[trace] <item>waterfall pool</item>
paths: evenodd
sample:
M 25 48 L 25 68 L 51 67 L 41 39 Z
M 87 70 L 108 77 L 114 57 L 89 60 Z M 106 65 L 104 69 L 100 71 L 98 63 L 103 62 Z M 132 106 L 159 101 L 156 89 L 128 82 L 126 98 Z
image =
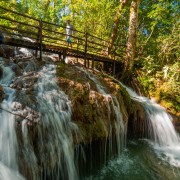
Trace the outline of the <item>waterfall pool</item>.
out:
M 94 173 L 90 174 L 86 176 L 86 175 L 81 179 L 86 180 L 158 180 L 179 180 L 180 178 L 180 167 L 173 165 L 168 161 L 165 160 L 166 156 L 167 155 L 163 154 L 160 155 L 158 150 L 154 149 L 154 146 L 149 141 L 142 139 L 140 140 L 130 140 L 127 142 L 127 146 L 120 156 L 116 157 L 115 157 L 106 163 L 106 165 L 102 165 L 99 169 L 95 166 L 91 167 Z

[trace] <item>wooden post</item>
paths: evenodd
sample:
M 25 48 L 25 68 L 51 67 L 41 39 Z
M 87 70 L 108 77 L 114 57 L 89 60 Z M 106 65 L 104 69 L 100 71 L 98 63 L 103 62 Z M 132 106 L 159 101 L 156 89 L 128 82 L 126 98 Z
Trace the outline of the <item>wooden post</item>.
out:
M 66 53 L 66 49 L 63 49 L 63 60 L 62 58 L 63 63 L 65 63 Z
M 87 32 L 85 32 L 85 43 L 84 54 L 85 52 L 84 61 L 84 65 L 86 68 L 86 60 L 87 46 Z
M 89 60 L 90 59 L 87 60 L 88 64 L 88 69 L 90 65 Z
M 61 61 L 61 53 L 58 53 L 59 61 Z
M 40 56 L 40 60 L 42 60 L 42 20 L 40 20 L 39 23 L 39 46 Z
M 94 72 L 94 56 L 92 56 L 92 68 Z
M 79 49 L 79 38 L 77 41 L 77 52 Z M 77 64 L 78 62 L 78 56 L 77 58 Z

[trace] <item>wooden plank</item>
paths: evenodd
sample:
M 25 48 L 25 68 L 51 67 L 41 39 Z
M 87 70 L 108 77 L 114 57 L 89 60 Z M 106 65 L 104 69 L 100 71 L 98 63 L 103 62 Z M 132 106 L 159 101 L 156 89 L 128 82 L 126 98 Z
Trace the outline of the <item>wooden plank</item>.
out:
M 50 22 L 44 21 L 42 21 L 43 23 L 55 26 L 65 29 L 66 29 L 66 26 L 64 26 L 56 24 Z M 77 29 L 73 29 L 73 31 L 78 32 L 82 34 L 84 34 L 84 32 L 76 30 Z
M 45 28 L 41 28 L 45 31 L 49 31 L 47 32 L 55 33 L 61 35 L 63 35 L 63 37 L 66 37 L 66 33 L 63 33 L 51 30 Z M 86 41 L 84 39 L 71 35 L 72 38 L 77 39 L 82 41 Z M 50 35 L 49 37 L 51 37 Z
M 39 34 L 38 32 L 39 36 L 39 45 L 40 55 L 40 59 L 42 62 L 42 20 L 40 20 L 39 23 Z
M 33 31 L 24 30 L 16 28 L 9 27 L 4 25 L 0 25 L 0 27 L 11 30 L 17 31 L 25 34 L 29 34 L 37 36 L 37 33 L 31 32 Z M 22 35 L 23 35 L 23 34 L 22 33 Z
M 32 25 L 22 22 L 15 20 L 12 19 L 8 17 L 0 16 L 0 19 L 4 19 L 10 21 L 10 22 L 14 22 L 19 24 L 31 27 L 38 29 L 40 27 Z

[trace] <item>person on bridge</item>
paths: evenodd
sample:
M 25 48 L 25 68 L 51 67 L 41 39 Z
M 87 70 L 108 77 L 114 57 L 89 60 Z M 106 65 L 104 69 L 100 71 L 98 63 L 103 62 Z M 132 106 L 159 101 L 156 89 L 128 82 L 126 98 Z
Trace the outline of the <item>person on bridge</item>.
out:
M 72 49 L 72 37 L 73 31 L 73 27 L 70 23 L 70 20 L 67 20 L 66 29 L 66 40 L 68 44 L 68 47 L 70 45 Z

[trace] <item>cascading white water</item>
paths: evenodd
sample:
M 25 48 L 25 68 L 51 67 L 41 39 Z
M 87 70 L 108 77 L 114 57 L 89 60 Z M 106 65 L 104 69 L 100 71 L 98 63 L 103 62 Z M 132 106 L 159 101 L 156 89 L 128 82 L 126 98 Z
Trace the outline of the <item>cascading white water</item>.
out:
M 65 93 L 60 90 L 56 82 L 56 70 L 54 65 L 46 65 L 36 74 L 39 74 L 39 78 L 33 93 L 36 97 L 36 103 L 31 105 L 25 103 L 24 110 L 20 102 L 15 102 L 15 90 L 8 87 L 11 82 L 14 75 L 10 68 L 2 65 L 3 75 L 0 81 L 0 85 L 3 86 L 6 98 L 1 104 L 0 119 L 0 179 L 5 180 L 23 180 L 24 178 L 20 175 L 18 165 L 25 163 L 25 167 L 21 167 L 21 171 L 28 171 L 29 178 L 35 180 L 44 179 L 59 179 L 78 180 L 78 175 L 74 158 L 74 140 L 78 142 L 80 135 L 78 128 L 71 120 L 71 103 Z M 15 118 L 13 114 L 21 115 L 22 123 L 20 127 L 22 127 L 22 142 L 18 143 L 15 122 Z M 29 126 L 31 126 L 33 122 L 39 122 L 36 133 L 37 137 L 33 140 L 37 147 L 32 146 L 32 140 L 29 133 Z M 19 144 L 21 147 L 22 159 L 24 160 L 20 163 L 18 157 L 18 150 Z M 39 165 L 41 168 L 42 176 L 40 177 Z
M 175 166 L 176 166 L 180 167 L 180 140 L 179 136 L 176 132 L 172 123 L 172 117 L 166 112 L 164 108 L 163 108 L 155 102 L 145 97 L 140 96 L 138 95 L 133 91 L 129 88 L 121 84 L 124 88 L 125 87 L 131 98 L 136 101 L 140 102 L 143 106 L 146 113 L 146 115 L 148 126 L 148 134 L 154 142 L 153 146 L 157 151 L 158 155 L 160 155 L 163 159 L 168 160 L 169 163 Z
M 42 121 L 42 127 L 39 128 L 39 135 L 38 150 L 40 155 L 41 153 L 42 164 L 46 170 L 48 176 L 51 174 L 48 170 L 48 166 L 55 168 L 55 163 L 57 168 L 56 175 L 56 179 L 62 178 L 63 179 L 75 180 L 79 178 L 78 177 L 77 171 L 75 166 L 74 157 L 73 139 L 78 133 L 78 127 L 71 120 L 71 109 L 70 102 L 67 96 L 64 92 L 60 90 L 56 82 L 55 73 L 56 75 L 55 65 L 45 65 L 39 73 L 40 77 L 37 83 L 37 87 L 36 89 L 38 93 L 37 98 L 38 105 L 37 106 L 37 110 L 40 114 L 40 117 Z M 60 173 L 60 176 L 57 175 Z M 49 154 L 48 156 L 47 151 Z M 52 178 L 53 180 L 53 173 Z
M 1 104 L 1 108 L 7 110 L 6 112 L 5 110 L 0 111 L 0 179 L 5 180 L 12 180 L 12 179 L 16 180 L 20 180 L 25 179 L 19 174 L 18 167 L 18 159 L 17 161 L 18 146 L 16 134 L 15 129 L 15 119 L 14 115 L 9 113 L 8 111 L 11 111 L 11 108 L 12 102 L 14 98 L 15 90 L 12 89 L 8 87 L 14 75 L 14 74 L 10 68 L 2 65 L 3 73 L 2 79 L 0 81 L 0 85 L 3 86 L 6 98 L 5 99 Z
M 106 91 L 105 89 L 100 82 L 93 74 L 86 70 L 85 70 L 82 68 L 77 67 L 77 68 L 85 73 L 87 77 L 95 83 L 96 87 L 98 92 L 103 95 L 106 101 L 108 112 L 109 123 L 110 121 L 111 123 L 110 116 L 112 112 L 115 114 L 115 120 L 114 124 L 116 136 L 116 143 L 118 155 L 120 155 L 122 150 L 125 146 L 126 142 L 126 125 L 123 120 L 123 116 L 121 111 L 121 107 L 116 97 L 110 94 L 106 93 Z M 110 140 L 109 145 L 109 150 L 111 153 L 112 145 L 112 139 L 111 141 L 112 135 L 112 128 L 113 124 L 110 124 L 108 131 L 105 127 L 105 131 L 107 131 L 107 137 Z M 112 104 L 112 109 L 111 106 L 111 102 Z

